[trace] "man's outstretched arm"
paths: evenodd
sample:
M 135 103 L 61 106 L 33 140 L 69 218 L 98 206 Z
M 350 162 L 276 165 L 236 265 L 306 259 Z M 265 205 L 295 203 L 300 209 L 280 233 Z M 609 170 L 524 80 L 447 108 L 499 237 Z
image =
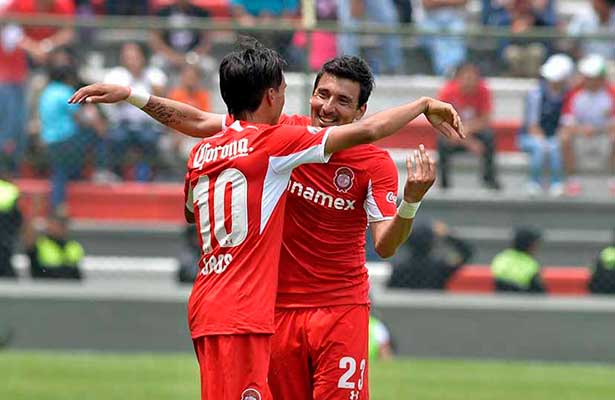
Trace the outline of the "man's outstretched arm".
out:
M 444 136 L 451 138 L 465 138 L 463 126 L 459 115 L 452 105 L 432 98 L 424 97 L 413 102 L 377 113 L 369 117 L 350 124 L 335 127 L 331 130 L 325 146 L 325 153 L 329 154 L 361 144 L 371 143 L 396 133 L 403 127 L 420 115 L 424 114 L 433 127 Z
M 152 95 L 147 99 L 142 99 L 146 102 L 141 109 L 162 124 L 192 137 L 206 137 L 211 136 L 219 132 L 226 116 L 222 114 L 210 113 L 184 103 L 162 97 Z M 111 104 L 130 100 L 131 94 L 131 87 L 102 83 L 96 83 L 81 88 L 75 92 L 68 103 L 104 103 Z

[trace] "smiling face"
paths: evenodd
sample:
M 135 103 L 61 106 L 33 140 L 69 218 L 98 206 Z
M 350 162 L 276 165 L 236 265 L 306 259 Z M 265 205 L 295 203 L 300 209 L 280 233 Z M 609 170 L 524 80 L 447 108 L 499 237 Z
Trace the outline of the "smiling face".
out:
M 334 126 L 348 124 L 361 118 L 365 113 L 367 105 L 358 106 L 360 90 L 360 83 L 348 79 L 340 78 L 328 73 L 324 73 L 320 79 L 314 91 L 310 100 L 312 125 L 322 127 Z

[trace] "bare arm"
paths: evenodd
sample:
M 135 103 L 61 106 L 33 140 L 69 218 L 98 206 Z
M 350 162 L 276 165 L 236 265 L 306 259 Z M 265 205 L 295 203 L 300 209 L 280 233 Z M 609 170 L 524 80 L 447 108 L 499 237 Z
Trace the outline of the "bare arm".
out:
M 378 113 L 354 123 L 336 127 L 331 131 L 325 146 L 325 152 L 329 154 L 361 144 L 371 143 L 395 133 L 410 122 L 423 113 L 433 127 L 446 137 L 464 138 L 463 127 L 459 115 L 451 105 L 431 98 L 424 97 L 419 100 Z
M 141 109 L 159 122 L 177 131 L 193 137 L 209 137 L 219 132 L 226 115 L 206 112 L 184 103 L 158 96 L 150 96 L 148 103 Z M 106 103 L 111 104 L 126 100 L 131 92 L 130 87 L 111 84 L 97 83 L 80 88 L 69 100 L 69 103 Z
M 434 161 L 430 159 L 423 145 L 420 145 L 419 150 L 414 150 L 414 155 L 409 157 L 406 162 L 408 176 L 405 184 L 404 193 L 404 200 L 409 203 L 413 203 L 420 202 L 434 182 L 436 175 L 436 169 Z M 393 219 L 370 224 L 374 243 L 376 251 L 380 257 L 385 258 L 393 256 L 400 245 L 406 241 L 411 231 L 414 219 L 403 218 L 396 214 Z M 413 169 L 413 163 L 417 164 Z

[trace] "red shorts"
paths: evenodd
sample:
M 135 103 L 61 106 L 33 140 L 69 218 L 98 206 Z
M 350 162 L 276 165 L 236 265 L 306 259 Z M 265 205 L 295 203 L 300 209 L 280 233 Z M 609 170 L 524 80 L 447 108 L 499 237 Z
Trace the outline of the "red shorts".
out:
M 275 400 L 369 400 L 368 377 L 368 353 L 369 305 L 351 305 L 313 308 L 276 309 L 276 330 L 272 340 L 271 364 L 269 371 L 269 385 Z
M 204 336 L 192 340 L 200 369 L 201 383 L 201 400 L 272 400 L 271 393 L 268 387 L 267 382 L 271 344 L 271 335 L 258 334 L 246 335 L 224 335 Z

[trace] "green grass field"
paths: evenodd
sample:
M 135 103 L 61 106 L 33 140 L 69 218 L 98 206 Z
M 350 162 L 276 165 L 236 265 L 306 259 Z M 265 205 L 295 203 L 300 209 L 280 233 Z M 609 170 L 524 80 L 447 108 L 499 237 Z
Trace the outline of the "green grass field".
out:
M 133 400 L 198 399 L 197 369 L 194 358 L 189 354 L 125 354 L 30 352 L 0 351 L 0 400 L 99 400 L 128 399 Z M 372 400 L 407 399 L 470 400 L 530 400 L 541 399 L 574 400 L 615 399 L 615 366 L 564 364 L 403 359 L 385 363 L 375 363 L 371 367 Z

